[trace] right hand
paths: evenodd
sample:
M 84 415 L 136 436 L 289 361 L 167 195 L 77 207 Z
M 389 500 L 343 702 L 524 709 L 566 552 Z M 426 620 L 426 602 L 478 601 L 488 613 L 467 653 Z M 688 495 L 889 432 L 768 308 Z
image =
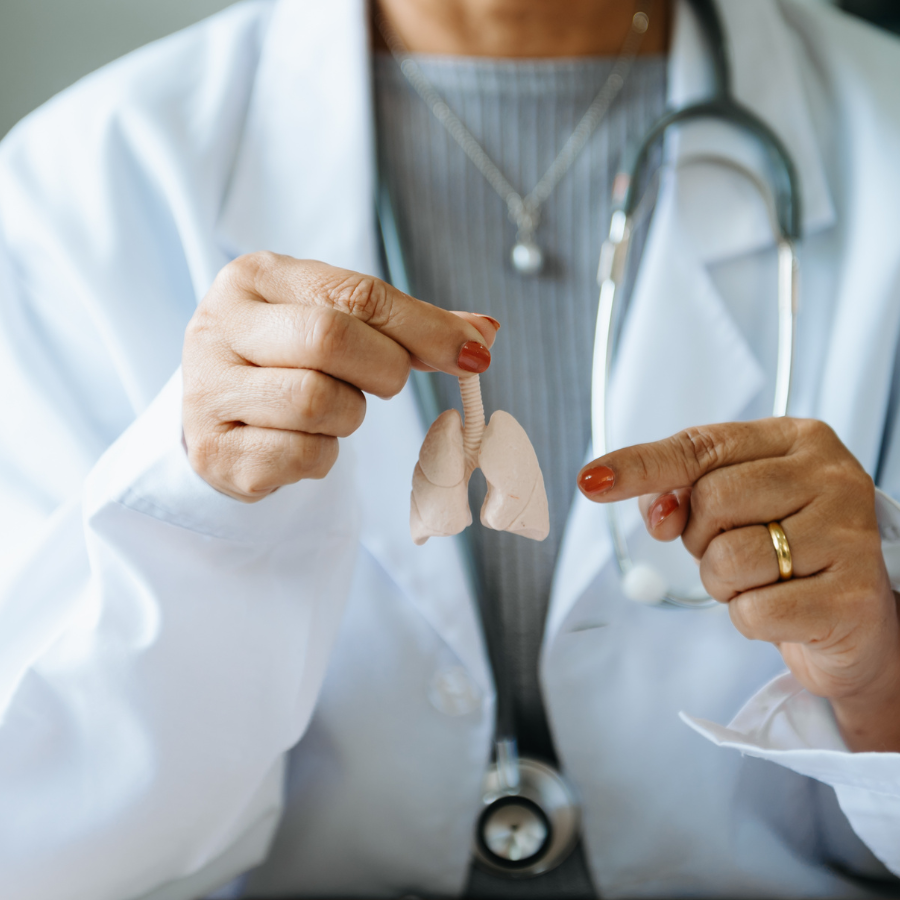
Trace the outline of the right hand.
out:
M 439 370 L 458 376 L 484 371 L 490 363 L 489 348 L 497 332 L 492 319 L 470 313 L 451 313 L 404 294 L 379 279 L 315 262 L 267 253 L 256 253 L 238 258 L 223 268 L 187 326 L 183 357 L 184 396 L 183 427 L 190 463 L 199 475 L 218 491 L 245 502 L 256 502 L 281 486 L 307 478 L 324 478 L 338 456 L 337 438 L 351 435 L 362 423 L 366 408 L 365 391 L 386 399 L 400 392 L 412 368 Z

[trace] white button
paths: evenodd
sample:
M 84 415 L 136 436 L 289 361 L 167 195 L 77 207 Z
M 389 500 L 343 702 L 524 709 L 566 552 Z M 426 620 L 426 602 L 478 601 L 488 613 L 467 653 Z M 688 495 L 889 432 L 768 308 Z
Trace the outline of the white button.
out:
M 463 666 L 455 666 L 437 671 L 429 686 L 428 693 L 429 702 L 439 711 L 450 716 L 465 715 L 477 709 L 481 702 L 481 691 Z

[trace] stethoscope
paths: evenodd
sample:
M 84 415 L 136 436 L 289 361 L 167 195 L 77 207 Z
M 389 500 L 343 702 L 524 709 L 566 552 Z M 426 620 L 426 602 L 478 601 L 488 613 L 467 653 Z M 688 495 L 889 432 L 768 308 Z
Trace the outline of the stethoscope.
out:
M 799 269 L 796 247 L 801 235 L 800 187 L 795 165 L 781 140 L 763 121 L 733 98 L 722 26 L 713 0 L 688 0 L 702 28 L 712 55 L 714 86 L 712 98 L 666 114 L 650 130 L 639 149 L 630 171 L 617 176 L 609 235 L 601 249 L 598 277 L 600 290 L 592 371 L 592 430 L 593 456 L 599 457 L 611 450 L 609 428 L 609 390 L 611 369 L 616 350 L 617 309 L 628 264 L 629 249 L 641 198 L 637 189 L 646 174 L 652 151 L 672 125 L 707 118 L 727 122 L 753 136 L 764 152 L 771 173 L 768 186 L 755 172 L 726 157 L 696 156 L 682 162 L 681 166 L 703 163 L 724 166 L 746 177 L 764 198 L 777 244 L 777 295 L 778 325 L 776 373 L 772 416 L 779 417 L 787 414 L 791 395 Z M 704 608 L 717 605 L 704 591 L 676 591 L 658 569 L 646 563 L 634 563 L 618 515 L 618 503 L 606 504 L 608 526 L 624 594 L 633 600 L 651 605 L 662 603 L 684 608 Z
M 726 121 L 754 136 L 764 151 L 771 170 L 770 185 L 736 162 L 718 157 L 695 157 L 687 163 L 706 162 L 730 167 L 750 179 L 766 200 L 778 246 L 778 349 L 773 416 L 786 415 L 791 392 L 798 272 L 796 244 L 800 237 L 800 196 L 796 170 L 784 145 L 766 124 L 733 98 L 723 31 L 713 0 L 688 0 L 701 26 L 713 61 L 714 87 L 712 98 L 667 114 L 652 127 L 640 147 L 628 172 L 618 175 L 609 235 L 601 249 L 598 279 L 600 289 L 592 378 L 593 453 L 599 457 L 609 450 L 608 420 L 609 376 L 616 349 L 617 312 L 628 262 L 629 247 L 640 205 L 639 185 L 647 172 L 652 152 L 672 125 L 699 119 Z M 533 876 L 553 869 L 568 857 L 580 838 L 580 811 L 576 792 L 561 773 L 543 761 L 519 756 L 512 714 L 511 689 L 503 671 L 502 635 L 498 629 L 484 628 L 497 691 L 497 720 L 494 760 L 485 777 L 473 844 L 473 856 L 482 868 L 512 876 Z M 655 568 L 632 561 L 614 503 L 607 504 L 608 525 L 624 593 L 632 599 L 698 609 L 714 603 L 707 595 L 675 592 Z M 408 293 L 409 285 L 399 237 L 387 189 L 380 186 L 377 209 L 386 272 L 392 284 Z M 412 383 L 425 427 L 441 413 L 431 378 L 414 371 Z M 466 541 L 461 544 L 474 594 L 483 601 L 484 593 Z

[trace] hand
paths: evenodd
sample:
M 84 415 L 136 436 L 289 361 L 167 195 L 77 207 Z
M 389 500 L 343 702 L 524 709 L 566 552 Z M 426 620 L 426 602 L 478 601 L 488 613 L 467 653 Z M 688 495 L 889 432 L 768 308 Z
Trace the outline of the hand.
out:
M 451 313 L 410 297 L 378 279 L 315 262 L 262 252 L 240 257 L 222 269 L 187 327 L 183 357 L 184 394 L 183 428 L 191 466 L 214 488 L 241 501 L 253 502 L 300 478 L 323 478 L 338 457 L 337 439 L 352 434 L 362 423 L 366 410 L 365 391 L 386 399 L 400 392 L 412 367 L 442 371 L 458 376 L 486 370 L 490 363 L 489 349 L 500 323 L 471 313 Z
M 713 598 L 728 605 L 733 623 L 746 637 L 775 643 L 795 677 L 811 692 L 830 699 L 846 742 L 853 750 L 900 750 L 900 619 L 881 551 L 872 480 L 828 426 L 815 420 L 774 419 L 691 428 L 663 441 L 620 449 L 588 464 L 579 475 L 579 485 L 587 497 L 603 503 L 638 496 L 648 532 L 660 541 L 681 537 L 686 548 L 698 560 L 703 584 Z M 767 522 L 780 521 L 792 552 L 794 578 L 782 582 Z

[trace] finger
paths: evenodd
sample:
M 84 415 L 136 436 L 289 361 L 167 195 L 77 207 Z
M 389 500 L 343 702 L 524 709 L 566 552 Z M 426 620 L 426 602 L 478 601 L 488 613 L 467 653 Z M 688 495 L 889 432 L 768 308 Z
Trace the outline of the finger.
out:
M 710 595 L 721 602 L 728 602 L 739 593 L 778 582 L 780 576 L 778 564 L 768 528 L 760 524 L 723 533 L 713 540 L 700 561 L 700 575 L 705 588 Z
M 410 355 L 399 344 L 351 316 L 324 307 L 312 309 L 285 305 L 265 306 L 249 301 L 236 309 L 232 347 L 243 359 L 258 367 L 312 369 L 317 370 L 380 397 L 396 396 L 406 382 L 410 368 Z
M 683 535 L 685 546 L 697 559 L 703 556 L 709 544 L 717 534 L 738 527 L 781 520 L 796 513 L 811 503 L 823 488 L 823 484 L 810 482 L 811 465 L 802 455 L 760 460 L 715 470 L 700 478 L 694 486 L 691 498 L 691 514 Z
M 778 582 L 780 575 L 774 544 L 767 525 L 756 524 L 722 533 L 713 539 L 700 560 L 700 572 L 704 585 L 711 596 L 726 603 L 739 593 Z M 791 551 L 793 575 L 805 579 L 831 567 L 843 550 L 856 554 L 854 536 L 840 528 L 823 527 L 823 515 L 812 505 L 780 522 Z
M 222 277 L 232 280 L 234 287 L 246 296 L 276 304 L 287 304 L 330 309 L 346 314 L 395 341 L 428 366 L 457 376 L 485 371 L 490 363 L 490 354 L 483 342 L 483 333 L 467 319 L 409 296 L 373 276 L 352 272 L 315 261 L 304 261 L 268 253 L 258 253 L 239 258 L 228 266 Z
M 237 425 L 224 434 L 217 435 L 213 449 L 208 444 L 200 450 L 192 449 L 192 465 L 213 487 L 235 498 L 251 502 L 261 499 L 280 487 L 306 478 L 315 479 L 323 478 L 333 466 L 338 454 L 338 441 L 335 437 L 263 428 L 247 425 Z M 199 469 L 194 458 L 198 451 L 205 456 Z
M 485 344 L 490 350 L 495 340 L 501 324 L 491 316 L 460 311 L 453 311 L 453 313 L 469 321 L 481 332 Z M 438 371 L 433 367 L 428 365 L 413 355 L 410 361 L 413 369 L 425 372 L 433 372 Z
M 584 467 L 578 477 L 579 488 L 591 499 L 601 502 L 615 501 L 650 493 L 661 493 L 693 484 L 710 471 L 743 462 L 786 455 L 794 448 L 797 432 L 795 420 L 784 418 L 772 418 L 753 422 L 721 424 L 690 428 L 662 441 L 632 446 L 606 454 Z
M 262 368 L 254 366 L 229 367 L 225 386 L 214 395 L 220 422 L 237 422 L 264 428 L 345 437 L 353 433 L 362 423 L 366 410 L 366 401 L 363 393 L 355 387 L 317 371 L 306 369 Z
M 664 542 L 672 541 L 681 535 L 687 523 L 690 510 L 691 488 L 682 488 L 662 494 L 652 494 L 642 495 L 639 499 L 639 507 L 648 532 L 654 539 Z
M 826 644 L 833 637 L 836 624 L 844 618 L 839 608 L 843 586 L 837 576 L 827 571 L 813 577 L 796 579 L 758 588 L 738 595 L 728 605 L 730 616 L 736 628 L 747 638 L 775 643 L 813 643 Z
M 410 358 L 412 369 L 424 372 L 436 372 L 437 370 L 433 367 L 426 364 L 413 355 Z
M 501 326 L 500 322 L 491 316 L 463 311 L 453 310 L 453 314 L 459 316 L 473 325 L 481 334 L 484 343 L 490 350 L 494 343 Z

